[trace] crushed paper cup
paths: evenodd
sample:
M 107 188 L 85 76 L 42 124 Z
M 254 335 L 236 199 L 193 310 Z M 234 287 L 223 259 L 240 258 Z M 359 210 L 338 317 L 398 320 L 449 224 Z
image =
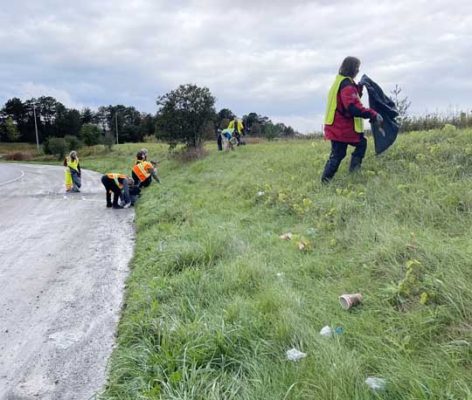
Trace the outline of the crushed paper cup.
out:
M 353 294 L 344 294 L 339 297 L 340 304 L 343 309 L 348 310 L 362 302 L 362 294 L 360 293 L 355 293 Z
M 287 359 L 290 361 L 298 361 L 303 358 L 305 358 L 307 354 L 300 351 L 294 348 L 292 348 L 286 352 Z

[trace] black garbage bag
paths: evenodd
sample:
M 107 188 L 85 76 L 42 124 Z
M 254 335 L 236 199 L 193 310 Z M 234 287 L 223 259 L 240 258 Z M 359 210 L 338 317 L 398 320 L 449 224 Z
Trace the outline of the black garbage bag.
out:
M 395 119 L 399 114 L 395 104 L 392 99 L 385 95 L 380 86 L 364 74 L 359 82 L 359 84 L 364 86 L 367 89 L 369 97 L 369 107 L 379 113 L 382 117 L 384 121 L 381 127 L 375 123 L 371 123 L 371 127 L 374 139 L 375 149 L 376 154 L 379 155 L 391 146 L 395 142 L 399 129 L 399 124 Z

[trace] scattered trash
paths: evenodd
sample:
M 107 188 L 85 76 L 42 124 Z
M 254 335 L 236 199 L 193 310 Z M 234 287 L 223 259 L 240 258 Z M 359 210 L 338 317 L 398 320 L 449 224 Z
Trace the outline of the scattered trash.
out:
M 371 389 L 375 391 L 378 390 L 384 390 L 386 386 L 386 380 L 382 378 L 376 377 L 368 377 L 365 381 L 365 382 Z
M 310 246 L 310 242 L 308 240 L 304 239 L 301 240 L 297 242 L 297 246 L 300 251 L 305 251 L 309 250 Z
M 344 328 L 342 327 L 336 327 L 335 329 L 335 333 L 339 335 L 344 333 Z
M 332 328 L 329 326 L 324 326 L 320 331 L 320 335 L 321 335 L 325 337 L 332 337 L 334 333 L 333 332 Z
M 348 310 L 353 307 L 361 303 L 362 301 L 362 294 L 360 293 L 357 293 L 353 294 L 344 294 L 339 297 L 339 300 L 341 305 L 343 309 Z
M 344 333 L 344 329 L 341 327 L 337 327 L 334 329 L 329 326 L 324 326 L 320 331 L 320 335 L 321 335 L 325 337 L 332 337 L 336 334 L 337 335 Z
M 306 353 L 301 352 L 298 350 L 294 348 L 292 348 L 286 352 L 287 359 L 290 361 L 297 361 L 301 359 L 306 357 Z
M 289 232 L 284 234 L 278 237 L 281 239 L 284 240 L 291 240 L 293 235 L 291 235 L 293 234 Z
M 284 274 L 281 272 L 279 272 L 275 275 L 278 277 L 282 277 Z
M 258 197 L 260 197 L 264 195 L 266 193 L 263 191 L 258 191 L 257 194 Z

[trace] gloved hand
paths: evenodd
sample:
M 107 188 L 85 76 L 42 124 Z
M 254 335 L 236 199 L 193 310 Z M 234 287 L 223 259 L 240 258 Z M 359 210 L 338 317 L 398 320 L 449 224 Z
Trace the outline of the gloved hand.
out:
M 377 113 L 376 117 L 375 118 L 375 123 L 380 126 L 381 125 L 382 125 L 384 120 L 382 116 L 381 117 L 380 113 Z

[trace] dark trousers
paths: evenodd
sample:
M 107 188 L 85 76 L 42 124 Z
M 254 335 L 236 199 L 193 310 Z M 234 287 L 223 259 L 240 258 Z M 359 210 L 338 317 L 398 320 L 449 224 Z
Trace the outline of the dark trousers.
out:
M 152 180 L 152 175 L 151 175 L 143 181 L 141 182 L 138 176 L 136 175 L 134 171 L 132 173 L 132 177 L 134 181 L 135 186 L 142 187 L 147 187 L 151 184 Z
M 217 138 L 217 142 L 218 150 L 221 151 L 223 150 L 222 142 L 222 138 L 220 134 L 219 134 Z
M 121 193 L 121 189 L 117 186 L 114 180 L 104 175 L 101 180 L 106 190 L 106 199 L 107 205 L 108 207 L 113 206 L 118 206 L 118 201 L 120 197 Z M 112 191 L 114 195 L 113 200 L 113 204 L 111 201 L 111 193 Z
M 345 157 L 347 152 L 347 147 L 350 146 L 356 147 L 351 156 L 350 173 L 360 168 L 361 164 L 366 152 L 367 146 L 367 140 L 362 136 L 359 143 L 348 143 L 331 140 L 331 152 L 321 178 L 322 182 L 329 182 L 338 170 L 340 164 Z

